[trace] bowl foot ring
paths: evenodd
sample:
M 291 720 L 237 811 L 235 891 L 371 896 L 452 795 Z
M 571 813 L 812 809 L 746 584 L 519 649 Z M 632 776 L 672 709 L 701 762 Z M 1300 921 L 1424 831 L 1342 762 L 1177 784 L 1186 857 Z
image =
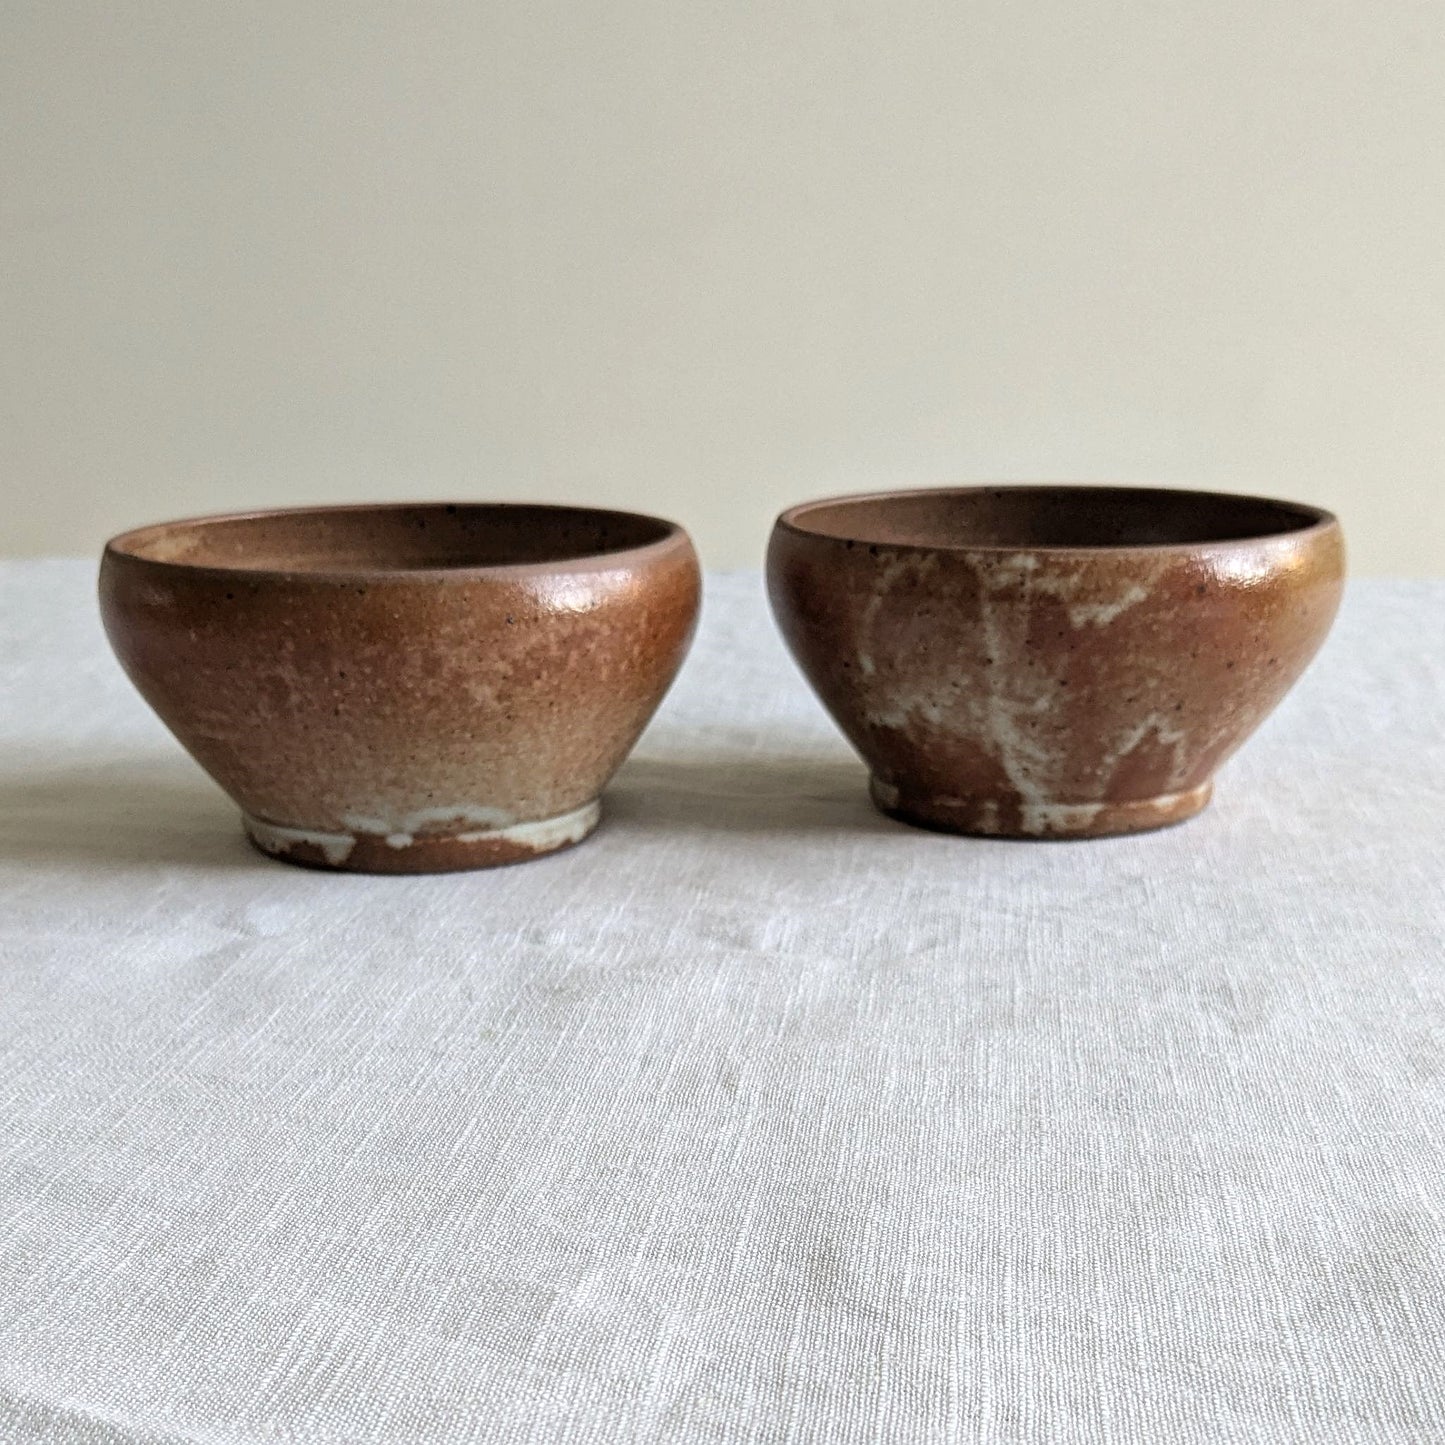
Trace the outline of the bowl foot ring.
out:
M 1212 780 L 1189 789 L 1148 798 L 1086 803 L 1030 802 L 1016 796 L 998 797 L 971 796 L 959 798 L 914 794 L 872 776 L 869 791 L 876 806 L 887 815 L 912 825 L 936 831 L 977 836 L 1030 839 L 1076 839 L 1132 833 L 1165 827 L 1193 817 L 1208 805 L 1212 791 Z
M 297 865 L 327 870 L 372 873 L 427 873 L 489 868 L 538 858 L 579 843 L 595 829 L 600 817 L 600 803 L 595 799 L 579 808 L 551 818 L 526 821 L 502 827 L 445 833 L 410 833 L 338 832 L 283 825 L 243 814 L 243 823 L 249 840 L 265 855 Z

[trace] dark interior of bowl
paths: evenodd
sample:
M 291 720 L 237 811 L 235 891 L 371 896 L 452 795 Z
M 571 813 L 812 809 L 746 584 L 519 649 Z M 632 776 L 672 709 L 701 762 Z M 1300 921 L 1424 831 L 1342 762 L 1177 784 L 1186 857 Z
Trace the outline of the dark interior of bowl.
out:
M 1320 523 L 1328 514 L 1299 504 L 1224 494 L 1161 489 L 1076 486 L 1029 486 L 905 492 L 807 504 L 786 514 L 788 524 L 800 531 L 867 543 L 928 547 L 1083 548 L 1138 547 L 1243 540 L 1297 531 Z
M 155 561 L 250 571 L 325 572 L 408 571 L 558 563 L 605 556 L 661 542 L 676 530 L 669 523 L 642 515 L 594 509 L 517 504 L 461 503 L 302 509 L 166 523 L 129 533 L 111 544 L 118 551 Z

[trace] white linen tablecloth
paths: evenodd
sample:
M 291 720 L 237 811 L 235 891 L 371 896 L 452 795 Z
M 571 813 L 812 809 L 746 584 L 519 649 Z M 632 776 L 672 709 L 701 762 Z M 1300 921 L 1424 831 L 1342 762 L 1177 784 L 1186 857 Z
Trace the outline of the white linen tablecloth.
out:
M 782 653 L 755 575 L 711 577 L 701 636 L 674 692 L 608 796 L 603 829 L 579 850 L 502 871 L 409 879 L 322 875 L 263 860 L 243 842 L 235 812 L 133 695 L 101 638 L 88 563 L 0 567 L 0 1441 L 98 1445 L 199 1442 L 1259 1442 L 1445 1441 L 1445 584 L 1357 583 L 1315 669 L 1221 778 L 1214 806 L 1200 819 L 1158 835 L 1068 845 L 972 841 L 916 832 L 873 813 L 858 764 Z

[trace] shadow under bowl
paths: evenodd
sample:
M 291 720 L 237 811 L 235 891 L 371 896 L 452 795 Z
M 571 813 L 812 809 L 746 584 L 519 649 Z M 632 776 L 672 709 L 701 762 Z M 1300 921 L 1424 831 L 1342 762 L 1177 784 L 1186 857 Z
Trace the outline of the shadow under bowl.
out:
M 592 508 L 484 503 L 436 503 L 277 510 L 162 523 L 116 536 L 104 549 L 99 600 L 108 638 L 129 678 L 187 750 L 240 806 L 251 841 L 273 857 L 325 868 L 395 873 L 482 867 L 534 858 L 582 840 L 597 823 L 600 792 L 634 745 L 681 665 L 695 627 L 700 595 L 699 565 L 687 534 L 675 524 L 647 516 Z
M 1086 837 L 1144 830 L 1184 820 L 1208 804 L 1216 770 L 1274 708 L 1316 653 L 1332 622 L 1342 593 L 1345 551 L 1337 519 L 1316 507 L 1247 496 L 1157 488 L 1041 485 L 959 487 L 834 498 L 795 506 L 778 517 L 768 550 L 768 592 L 783 635 L 812 688 L 871 769 L 870 793 L 880 809 L 909 823 L 951 832 L 1014 837 Z

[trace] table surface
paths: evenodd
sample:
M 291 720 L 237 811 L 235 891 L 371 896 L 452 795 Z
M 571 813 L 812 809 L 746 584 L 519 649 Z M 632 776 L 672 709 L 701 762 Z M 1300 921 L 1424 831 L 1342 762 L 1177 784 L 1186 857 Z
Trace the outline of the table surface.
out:
M 701 635 L 680 682 L 607 797 L 604 827 L 579 850 L 499 872 L 408 879 L 320 875 L 264 860 L 242 841 L 235 812 L 150 716 L 108 655 L 95 614 L 89 563 L 0 566 L 0 1441 L 127 1445 L 137 1442 L 698 1442 L 1445 1441 L 1445 584 L 1358 582 L 1316 667 L 1221 777 L 1214 806 L 1195 822 L 1150 836 L 1082 843 L 975 842 L 912 831 L 870 810 L 862 770 L 781 651 L 755 575 L 710 577 Z

